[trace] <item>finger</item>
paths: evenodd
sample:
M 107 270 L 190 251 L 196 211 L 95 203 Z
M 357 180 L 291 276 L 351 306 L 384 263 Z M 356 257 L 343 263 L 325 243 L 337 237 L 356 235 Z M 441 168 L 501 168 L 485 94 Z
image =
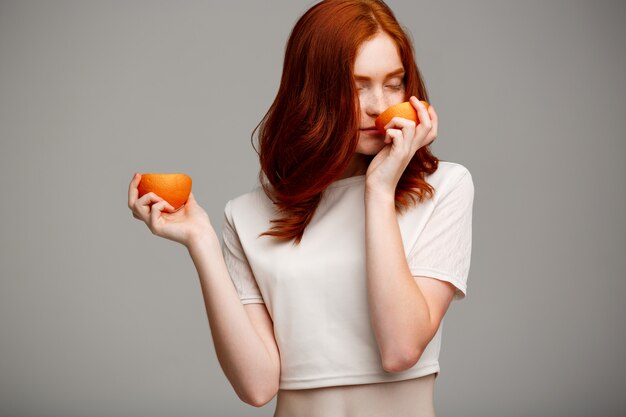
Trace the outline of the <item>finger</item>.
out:
M 429 113 L 424 104 L 420 101 L 413 95 L 410 100 L 413 105 L 417 111 L 419 123 L 419 127 L 428 131 L 432 128 L 432 124 Z
M 416 123 L 412 120 L 411 120 L 397 116 L 394 116 L 384 127 L 385 130 L 391 128 L 403 129 L 409 127 L 415 127 Z
M 435 138 L 437 136 L 438 128 L 438 116 L 433 106 L 431 104 L 428 109 L 428 110 L 432 124 L 432 128 L 430 134 L 434 135 Z
M 392 128 L 388 128 L 390 129 L 386 129 L 384 143 L 399 146 L 402 139 L 402 131 L 398 129 Z
M 160 201 L 151 206 L 150 217 L 150 228 L 153 233 L 158 232 L 158 221 L 161 216 L 162 212 L 168 204 L 165 200 Z
M 428 109 L 427 110 L 429 114 L 431 121 L 436 121 L 438 120 L 438 116 L 436 111 L 433 105 L 429 105 Z
M 431 144 L 437 138 L 438 134 L 438 116 L 433 106 L 432 105 L 427 108 L 431 120 L 432 126 L 426 137 L 422 146 L 427 146 Z
M 133 206 L 135 212 L 146 222 L 150 213 L 150 208 L 153 204 L 164 200 L 153 192 L 149 192 L 144 195 L 140 198 L 136 200 Z
M 160 200 L 159 203 L 164 203 L 162 211 L 166 211 L 172 213 L 178 210 L 172 206 L 167 200 L 161 198 L 161 202 Z M 179 208 L 179 209 L 183 207 L 185 205 L 181 205 Z
M 164 200 L 164 199 L 153 192 L 148 192 L 141 197 L 137 200 L 136 201 L 136 205 L 144 206 L 148 205 L 148 206 L 153 204 Z
M 138 190 L 137 188 L 139 183 L 141 179 L 141 174 L 139 173 L 135 173 L 129 185 L 128 194 L 128 204 L 131 211 L 138 197 Z
M 426 107 L 416 96 L 411 96 L 409 100 L 413 107 L 416 109 L 418 120 L 414 133 L 413 141 L 410 144 L 410 152 L 413 154 L 421 147 L 429 144 L 432 140 L 432 130 L 433 122 L 430 116 L 430 110 L 431 106 Z
M 402 134 L 401 140 L 403 146 L 410 146 L 413 139 L 415 139 L 415 129 L 416 125 L 414 121 L 399 117 L 394 117 L 384 128 L 390 129 L 395 128 L 400 130 Z M 400 141 L 396 141 L 396 145 L 400 146 Z M 386 127 L 389 126 L 389 128 Z

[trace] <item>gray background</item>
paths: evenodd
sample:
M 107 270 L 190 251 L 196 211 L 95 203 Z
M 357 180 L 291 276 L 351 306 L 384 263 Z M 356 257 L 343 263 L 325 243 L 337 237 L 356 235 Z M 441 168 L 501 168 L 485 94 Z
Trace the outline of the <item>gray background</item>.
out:
M 127 210 L 127 186 L 134 172 L 186 172 L 194 179 L 193 192 L 219 232 L 226 201 L 254 187 L 258 164 L 249 136 L 275 97 L 280 77 L 285 43 L 296 20 L 314 2 L 286 0 L 270 2 L 62 1 L 1 1 L 0 6 L 0 257 L 0 416 L 271 416 L 276 400 L 259 409 L 240 402 L 221 371 L 214 351 L 195 269 L 184 246 L 154 236 Z M 466 300 L 452 305 L 445 320 L 440 373 L 435 390 L 437 416 L 626 416 L 624 344 L 626 248 L 625 196 L 626 66 L 624 50 L 626 3 L 617 1 L 452 2 L 388 0 L 400 21 L 409 29 L 441 127 L 432 151 L 442 159 L 462 163 L 472 172 L 475 186 L 473 255 Z

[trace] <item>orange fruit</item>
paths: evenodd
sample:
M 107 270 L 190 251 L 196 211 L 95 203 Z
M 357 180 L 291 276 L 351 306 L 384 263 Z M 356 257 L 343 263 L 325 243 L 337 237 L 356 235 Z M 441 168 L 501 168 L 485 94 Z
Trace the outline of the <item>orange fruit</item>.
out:
M 138 185 L 138 193 L 140 197 L 147 193 L 152 192 L 165 200 L 176 209 L 182 206 L 187 200 L 191 191 L 192 181 L 188 175 L 180 173 L 170 174 L 154 174 L 143 174 Z
M 400 117 L 411 120 L 419 124 L 416 110 L 410 102 L 403 102 L 392 106 L 388 108 L 384 111 L 377 117 L 375 121 L 375 125 L 380 132 L 384 133 L 385 131 L 384 127 L 390 122 L 393 117 Z M 429 105 L 425 100 L 420 102 L 425 105 L 426 109 L 428 109 Z

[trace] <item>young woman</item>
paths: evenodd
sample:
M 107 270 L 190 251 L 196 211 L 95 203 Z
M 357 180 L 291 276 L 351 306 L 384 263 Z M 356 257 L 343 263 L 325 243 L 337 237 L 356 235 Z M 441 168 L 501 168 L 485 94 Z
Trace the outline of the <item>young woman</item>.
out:
M 185 244 L 198 271 L 216 352 L 223 371 L 240 399 L 259 408 L 278 395 L 274 417 L 383 416 L 434 416 L 433 389 L 439 366 L 442 321 L 452 299 L 464 299 L 470 262 L 473 183 L 469 170 L 459 164 L 437 160 L 427 147 L 437 137 L 438 119 L 433 105 L 427 109 L 419 100 L 429 101 L 409 39 L 386 4 L 379 0 L 327 0 L 313 6 L 298 20 L 288 40 L 281 83 L 277 97 L 259 126 L 260 186 L 226 203 L 222 245 L 206 213 L 192 196 L 178 211 L 152 192 L 138 199 L 139 173 L 129 185 L 129 205 L 135 217 L 145 222 L 153 234 Z M 389 122 L 383 135 L 374 128 L 374 120 L 386 107 L 408 100 L 418 112 L 419 124 L 397 116 Z

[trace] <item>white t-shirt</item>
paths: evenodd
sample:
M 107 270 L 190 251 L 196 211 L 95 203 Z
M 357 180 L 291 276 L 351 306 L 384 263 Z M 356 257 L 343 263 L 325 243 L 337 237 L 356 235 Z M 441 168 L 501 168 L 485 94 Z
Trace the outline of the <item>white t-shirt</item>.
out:
M 299 246 L 292 243 L 278 242 L 271 236 L 258 236 L 271 228 L 270 220 L 279 216 L 260 186 L 226 203 L 223 233 L 223 252 L 230 275 L 242 303 L 264 303 L 274 323 L 274 332 L 281 359 L 280 389 L 299 389 L 405 380 L 439 372 L 439 356 L 443 322 L 415 366 L 403 372 L 389 373 L 384 370 L 369 315 L 366 280 L 364 195 L 365 175 L 336 180 L 326 189 Z M 398 217 L 406 257 L 413 276 L 424 276 L 450 282 L 456 287 L 455 299 L 464 299 L 470 264 L 472 213 L 474 190 L 471 174 L 463 165 L 440 160 L 437 171 L 425 178 L 435 189 L 435 198 L 418 204 Z

